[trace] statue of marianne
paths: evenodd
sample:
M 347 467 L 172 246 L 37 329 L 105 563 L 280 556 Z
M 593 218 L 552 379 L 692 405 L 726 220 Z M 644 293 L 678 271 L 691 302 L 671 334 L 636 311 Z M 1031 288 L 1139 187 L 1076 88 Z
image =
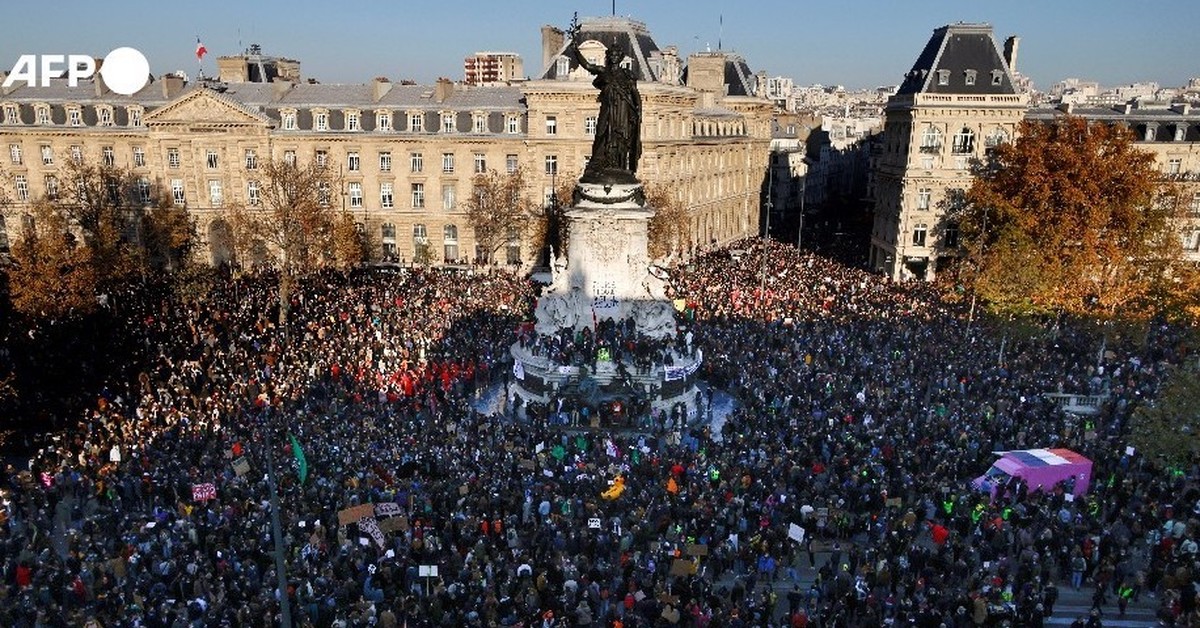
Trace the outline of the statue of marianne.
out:
M 640 130 L 642 114 L 642 105 L 634 73 L 620 64 L 625 55 L 623 50 L 615 45 L 607 49 L 603 66 L 589 62 L 578 50 L 577 33 L 573 33 L 567 51 L 580 65 L 596 77 L 592 84 L 600 90 L 598 97 L 600 105 L 591 157 L 581 181 L 589 183 L 623 183 L 637 180 L 634 176 L 641 153 Z

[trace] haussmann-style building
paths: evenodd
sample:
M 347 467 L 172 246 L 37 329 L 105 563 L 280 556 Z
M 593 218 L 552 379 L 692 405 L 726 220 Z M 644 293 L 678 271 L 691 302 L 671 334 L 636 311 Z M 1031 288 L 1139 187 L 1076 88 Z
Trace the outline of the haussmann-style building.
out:
M 0 214 L 0 246 L 17 236 L 35 198 L 59 193 L 63 166 L 71 159 L 98 160 L 130 169 L 137 178 L 141 201 L 148 205 L 161 194 L 196 217 L 200 253 L 215 263 L 229 262 L 234 254 L 224 210 L 236 204 L 252 207 L 262 204 L 261 162 L 266 159 L 315 160 L 335 169 L 341 189 L 331 198 L 370 233 L 376 258 L 412 261 L 418 250 L 428 251 L 433 263 L 461 263 L 480 258 L 463 203 L 478 172 L 525 170 L 531 197 L 548 203 L 560 177 L 578 177 L 589 156 L 599 107 L 590 74 L 567 56 L 563 31 L 544 27 L 542 70 L 531 80 L 472 88 L 443 79 L 432 85 L 406 85 L 379 79 L 363 84 L 316 84 L 301 80 L 298 60 L 266 56 L 254 46 L 244 56 L 220 58 L 220 79 L 190 84 L 172 75 L 160 76 L 131 97 L 111 93 L 100 78 L 71 87 L 59 79 L 47 87 L 19 85 L 0 91 L 0 175 L 12 202 Z M 697 53 L 684 64 L 673 48 L 659 49 L 645 25 L 625 17 L 583 19 L 579 40 L 584 57 L 602 64 L 606 49 L 617 44 L 627 53 L 623 63 L 637 74 L 643 102 L 643 154 L 637 175 L 646 183 L 667 185 L 689 209 L 689 241 L 681 255 L 758 233 L 760 190 L 766 171 L 771 135 L 771 102 L 757 93 L 756 79 L 743 59 L 729 52 Z M 528 268 L 539 263 L 545 252 L 524 233 L 513 233 L 495 261 Z

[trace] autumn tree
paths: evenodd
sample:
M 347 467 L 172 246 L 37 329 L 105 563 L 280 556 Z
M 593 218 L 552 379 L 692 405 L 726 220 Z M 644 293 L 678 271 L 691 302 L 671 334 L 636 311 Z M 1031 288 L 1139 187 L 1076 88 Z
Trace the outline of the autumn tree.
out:
M 1190 465 L 1200 454 L 1200 368 L 1192 364 L 1176 366 L 1153 400 L 1138 407 L 1134 412 L 1130 438 L 1133 445 L 1150 460 L 1165 466 L 1180 468 Z
M 99 279 L 93 250 L 86 240 L 80 240 L 73 235 L 67 216 L 48 199 L 40 199 L 33 204 L 22 228 L 20 238 L 11 248 L 12 264 L 9 268 L 10 294 L 14 309 L 29 316 L 62 319 L 85 315 L 96 309 Z
M 50 201 L 66 218 L 72 230 L 90 250 L 96 277 L 101 289 L 144 271 L 146 258 L 137 240 L 143 208 L 138 195 L 136 178 L 130 170 L 113 165 L 80 159 L 68 160 L 59 174 L 59 193 Z
M 180 271 L 190 261 L 195 242 L 195 221 L 184 208 L 174 207 L 170 198 L 161 195 L 153 208 L 146 209 L 141 217 L 141 243 L 146 256 L 146 263 L 156 270 L 160 269 L 172 272 Z
M 686 207 L 675 190 L 669 186 L 661 184 L 646 184 L 645 189 L 647 206 L 657 211 L 649 222 L 648 229 L 648 241 L 649 257 L 653 260 L 659 260 L 686 250 L 690 228 L 690 218 Z
M 960 212 L 949 219 L 958 221 L 970 271 L 963 274 L 977 293 L 995 309 L 1012 313 L 1065 312 L 1093 315 L 1143 314 L 1157 310 L 1158 295 L 1171 290 L 1168 279 L 1180 270 L 1180 241 L 1175 232 L 1179 206 L 1170 190 L 1160 183 L 1153 156 L 1136 148 L 1131 131 L 1121 126 L 1090 122 L 1076 117 L 1065 117 L 1050 123 L 1023 121 L 1017 141 L 998 145 L 980 168 Z
M 334 265 L 342 271 L 348 271 L 369 260 L 371 247 L 366 230 L 359 224 L 355 222 L 352 215 L 346 212 L 340 212 L 334 220 L 332 229 Z
M 493 169 L 474 176 L 472 196 L 466 203 L 467 217 L 474 233 L 477 244 L 487 254 L 489 262 L 498 250 L 515 234 L 519 237 L 527 236 L 538 229 L 543 213 L 542 205 L 529 199 L 524 171 L 519 168 L 512 172 L 500 173 Z
M 284 160 L 269 160 L 259 165 L 263 179 L 260 188 L 261 206 L 251 207 L 234 206 L 226 212 L 234 234 L 235 247 L 242 256 L 250 255 L 255 247 L 265 244 L 276 256 L 280 273 L 279 286 L 279 323 L 287 323 L 293 284 L 297 278 L 335 262 L 335 227 L 337 215 L 330 201 L 334 182 L 330 169 L 314 161 L 306 165 Z

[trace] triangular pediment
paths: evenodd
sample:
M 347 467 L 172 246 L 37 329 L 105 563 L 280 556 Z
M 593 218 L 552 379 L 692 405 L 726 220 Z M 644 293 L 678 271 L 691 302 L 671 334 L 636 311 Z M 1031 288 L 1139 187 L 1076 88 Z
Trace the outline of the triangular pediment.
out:
M 186 93 L 164 106 L 156 109 L 144 117 L 145 125 L 166 124 L 188 124 L 203 123 L 234 126 L 265 126 L 270 124 L 270 120 L 262 115 L 247 109 L 239 103 L 208 89 L 200 88 Z

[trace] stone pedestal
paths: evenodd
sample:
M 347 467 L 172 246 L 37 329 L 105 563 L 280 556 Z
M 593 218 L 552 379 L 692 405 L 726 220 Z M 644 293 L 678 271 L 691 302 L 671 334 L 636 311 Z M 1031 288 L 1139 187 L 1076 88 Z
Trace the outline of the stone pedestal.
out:
M 643 188 L 637 183 L 582 183 L 577 186 L 573 206 L 565 211 L 569 234 L 566 258 L 555 258 L 551 283 L 537 304 L 535 331 L 542 336 L 554 336 L 567 327 L 577 333 L 610 319 L 619 323 L 632 320 L 638 334 L 655 339 L 672 340 L 676 333 L 675 312 L 665 293 L 665 282 L 653 271 L 648 254 L 648 224 L 656 210 L 645 206 Z M 673 365 L 656 364 L 648 371 L 637 372 L 632 365 L 601 361 L 594 364 L 559 364 L 516 343 L 512 348 L 517 394 L 527 401 L 547 402 L 556 394 L 575 394 L 603 402 L 633 395 L 667 411 L 680 402 L 695 416 L 695 379 L 702 357 L 698 354 L 672 355 Z

